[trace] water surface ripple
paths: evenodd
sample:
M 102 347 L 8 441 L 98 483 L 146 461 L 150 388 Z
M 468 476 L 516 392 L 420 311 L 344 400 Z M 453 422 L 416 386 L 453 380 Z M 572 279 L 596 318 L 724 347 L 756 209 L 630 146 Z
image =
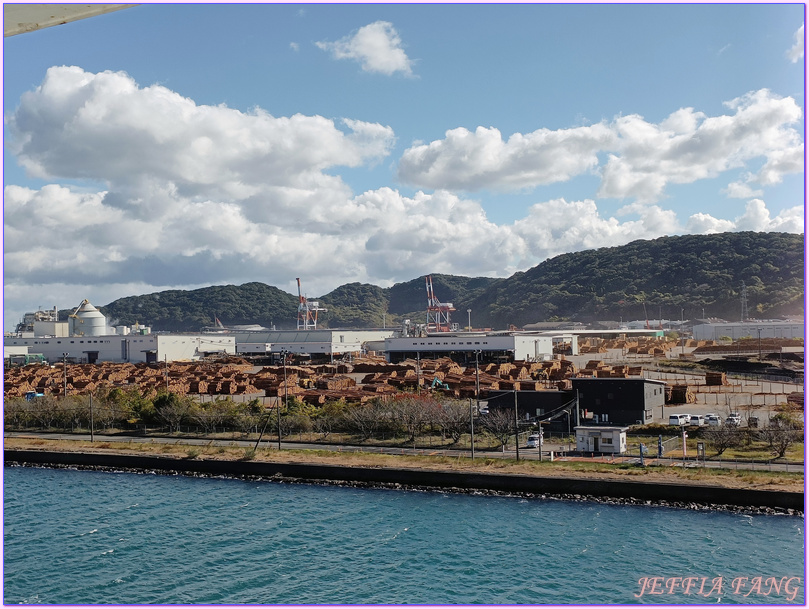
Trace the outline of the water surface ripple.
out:
M 666 508 L 376 489 L 362 489 L 257 481 L 6 466 L 4 470 L 4 602 L 8 604 L 245 604 L 550 604 L 677 603 L 802 604 L 804 600 L 804 528 L 802 518 L 691 511 Z M 688 587 L 672 578 L 698 578 Z

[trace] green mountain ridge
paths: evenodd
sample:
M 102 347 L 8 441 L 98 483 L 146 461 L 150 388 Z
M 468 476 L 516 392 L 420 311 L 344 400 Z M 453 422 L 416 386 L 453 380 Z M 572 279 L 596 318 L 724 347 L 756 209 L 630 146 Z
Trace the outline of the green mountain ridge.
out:
M 741 289 L 744 282 L 750 316 L 762 318 L 804 314 L 804 236 L 786 233 L 739 232 L 708 235 L 687 235 L 635 241 L 626 245 L 559 255 L 504 279 L 433 274 L 432 281 L 437 298 L 457 308 L 451 319 L 462 327 L 467 326 L 467 309 L 472 309 L 472 326 L 499 329 L 545 321 L 575 320 L 580 321 L 657 318 L 690 319 L 705 316 L 739 320 L 741 313 Z M 253 324 L 288 329 L 296 327 L 298 297 L 257 281 L 240 285 L 213 286 L 194 290 L 172 290 L 119 299 L 99 309 L 116 325 L 145 324 L 156 330 L 194 332 L 214 323 L 214 315 L 227 325 Z M 425 276 L 385 288 L 363 283 L 348 283 L 316 299 L 327 310 L 319 315 L 319 327 L 392 327 L 409 318 L 414 324 L 427 322 Z

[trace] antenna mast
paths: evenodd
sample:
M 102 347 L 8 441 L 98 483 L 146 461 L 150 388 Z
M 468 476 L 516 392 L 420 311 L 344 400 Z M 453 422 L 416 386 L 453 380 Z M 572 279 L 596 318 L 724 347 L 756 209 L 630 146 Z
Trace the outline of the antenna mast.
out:
M 741 321 L 744 322 L 749 319 L 749 314 L 748 307 L 746 286 L 743 280 L 741 286 Z

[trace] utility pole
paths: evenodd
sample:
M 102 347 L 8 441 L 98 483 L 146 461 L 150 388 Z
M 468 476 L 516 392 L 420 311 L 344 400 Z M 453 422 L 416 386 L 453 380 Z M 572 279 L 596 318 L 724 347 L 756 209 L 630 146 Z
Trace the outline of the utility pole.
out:
M 417 352 L 417 395 L 420 395 L 421 385 L 421 380 L 420 357 L 420 352 Z
M 66 359 L 69 353 L 64 352 L 62 353 L 63 359 L 63 386 L 64 396 L 66 399 L 67 393 L 67 368 Z
M 91 443 L 94 442 L 94 435 L 93 412 L 93 398 L 92 391 L 89 395 L 89 399 L 90 421 L 90 429 Z
M 476 375 L 476 386 L 475 392 L 476 390 L 477 411 L 480 412 L 479 397 L 479 388 L 480 390 L 479 381 L 479 357 L 480 351 L 476 349 L 475 353 Z
M 541 463 L 542 459 L 542 449 L 544 442 L 544 437 L 543 430 L 541 426 L 542 422 L 538 420 L 539 434 L 538 448 L 539 460 Z
M 288 411 L 288 399 L 287 376 L 286 367 L 287 353 L 287 349 L 282 349 L 283 364 L 284 374 L 284 406 Z M 278 431 L 278 446 L 279 452 L 281 449 L 281 416 L 280 405 L 278 405 L 277 419 Z
M 469 401 L 470 411 L 470 419 L 471 441 L 471 457 L 473 460 L 475 456 L 474 439 L 474 421 L 473 402 L 471 397 Z
M 514 393 L 514 411 L 515 419 L 514 417 L 515 427 L 515 440 L 516 460 L 520 460 L 519 447 L 519 437 L 518 416 L 517 395 L 517 391 L 515 388 Z

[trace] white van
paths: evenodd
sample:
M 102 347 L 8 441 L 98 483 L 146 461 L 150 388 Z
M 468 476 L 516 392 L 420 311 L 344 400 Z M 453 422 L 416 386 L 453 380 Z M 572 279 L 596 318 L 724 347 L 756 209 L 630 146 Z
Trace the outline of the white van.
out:
M 705 418 L 701 415 L 691 415 L 689 424 L 693 426 L 697 426 L 701 427 L 706 425 Z
M 539 434 L 533 434 L 529 436 L 527 442 L 527 448 L 539 448 L 541 441 Z
M 685 426 L 690 424 L 690 418 L 691 418 L 689 414 L 672 414 L 669 418 L 669 425 Z

